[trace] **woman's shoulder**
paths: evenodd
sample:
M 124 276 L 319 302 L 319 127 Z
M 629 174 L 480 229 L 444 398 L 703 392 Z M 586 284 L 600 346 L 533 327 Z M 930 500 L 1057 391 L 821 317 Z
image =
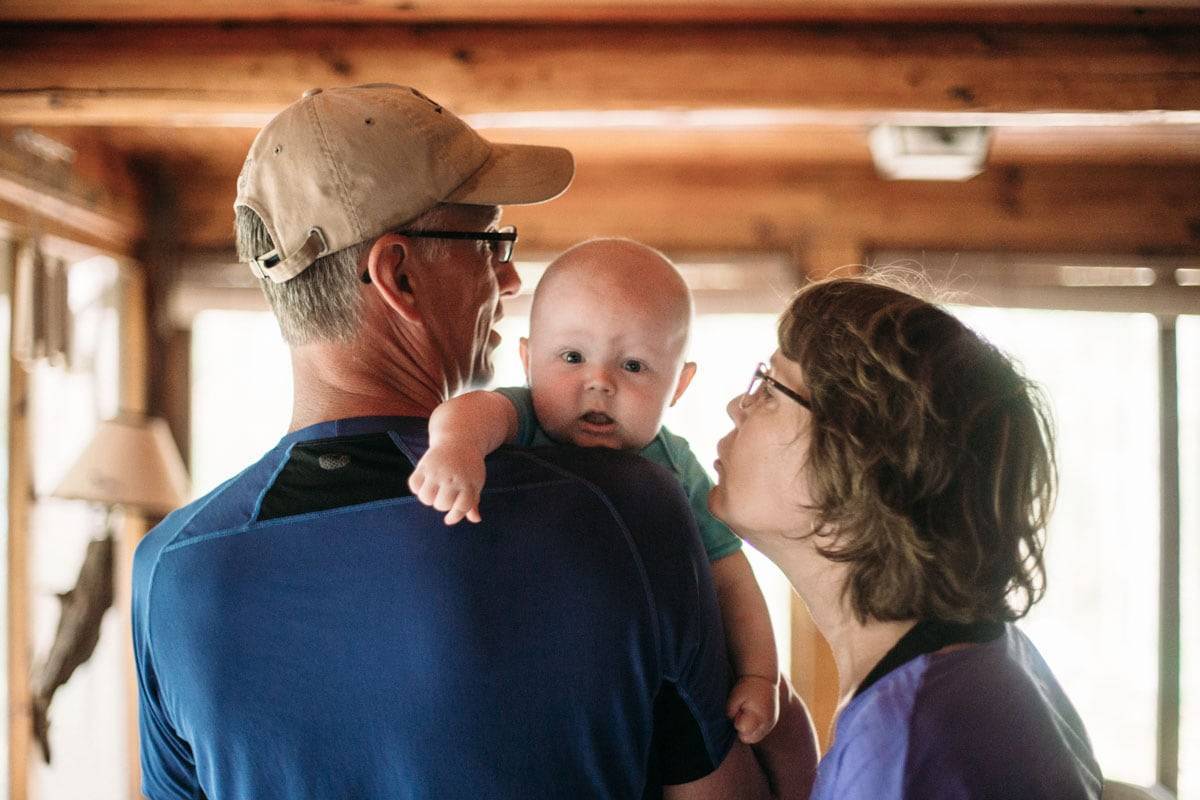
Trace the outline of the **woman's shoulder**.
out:
M 1086 798 L 1099 796 L 1100 774 L 1081 720 L 1033 643 L 1010 623 L 995 640 L 922 656 L 889 676 L 873 689 L 882 690 L 873 703 L 874 722 L 882 722 L 881 713 L 889 711 L 892 723 L 901 725 L 907 745 L 905 753 L 905 779 L 910 789 L 941 784 L 949 779 L 981 787 L 998 785 L 1023 786 L 1022 798 Z M 908 712 L 903 721 L 895 717 L 901 710 Z
M 959 797 L 943 793 L 948 785 L 962 788 L 962 797 L 983 797 L 1000 785 L 1019 790 L 1006 796 L 1071 800 L 1099 797 L 1100 773 L 1078 716 L 1030 640 L 1010 624 L 1000 637 L 991 641 L 920 656 L 891 671 L 847 705 L 838 723 L 834 745 L 822 764 L 820 784 L 833 791 L 832 797 L 858 796 L 856 786 L 881 797 Z

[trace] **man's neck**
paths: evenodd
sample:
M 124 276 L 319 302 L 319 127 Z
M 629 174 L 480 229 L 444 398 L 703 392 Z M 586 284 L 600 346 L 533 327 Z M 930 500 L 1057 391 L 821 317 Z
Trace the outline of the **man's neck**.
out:
M 393 350 L 386 352 L 364 348 L 357 343 L 317 343 L 291 348 L 294 391 L 293 411 L 289 432 L 322 422 L 364 416 L 405 416 L 428 417 L 445 396 L 444 379 L 436 378 L 428 366 L 421 367 L 417 361 Z

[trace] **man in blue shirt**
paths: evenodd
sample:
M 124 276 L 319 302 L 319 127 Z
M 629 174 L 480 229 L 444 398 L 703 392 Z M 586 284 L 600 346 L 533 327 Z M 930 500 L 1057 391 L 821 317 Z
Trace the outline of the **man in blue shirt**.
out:
M 139 690 L 144 794 L 151 798 L 694 797 L 766 797 L 769 776 L 778 795 L 806 795 L 816 757 L 803 709 L 786 688 L 782 722 L 759 752 L 768 777 L 723 716 L 730 675 L 711 579 L 684 495 L 666 472 L 629 454 L 590 450 L 501 451 L 488 460 L 485 524 L 449 529 L 407 490 L 407 478 L 427 444 L 426 419 L 435 405 L 461 388 L 488 380 L 502 299 L 520 288 L 510 259 L 516 231 L 497 228 L 500 204 L 544 201 L 566 189 L 574 169 L 562 149 L 491 144 L 439 105 L 406 86 L 372 85 L 309 92 L 259 132 L 239 179 L 236 207 L 239 252 L 261 280 L 292 354 L 295 394 L 290 432 L 263 458 L 207 495 L 171 515 L 139 545 L 133 570 L 133 631 Z

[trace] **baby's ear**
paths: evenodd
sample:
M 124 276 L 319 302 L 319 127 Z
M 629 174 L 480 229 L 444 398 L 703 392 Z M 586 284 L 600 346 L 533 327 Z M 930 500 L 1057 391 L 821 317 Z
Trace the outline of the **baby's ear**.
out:
M 526 383 L 529 384 L 529 362 L 528 339 L 527 337 L 521 337 L 519 340 L 519 353 L 526 379 Z
M 683 366 L 670 406 L 674 406 L 678 400 L 683 394 L 690 384 L 697 370 L 697 366 L 695 362 L 686 362 Z

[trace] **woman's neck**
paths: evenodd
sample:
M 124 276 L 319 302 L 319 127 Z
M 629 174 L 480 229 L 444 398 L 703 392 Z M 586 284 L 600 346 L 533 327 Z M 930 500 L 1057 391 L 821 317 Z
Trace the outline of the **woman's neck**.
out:
M 844 591 L 848 574 L 847 565 L 826 559 L 813 549 L 806 551 L 796 548 L 793 540 L 782 552 L 771 554 L 806 604 L 817 628 L 830 645 L 838 672 L 838 712 L 849 703 L 858 687 L 877 664 L 915 624 L 916 620 L 892 621 L 885 622 L 869 619 L 865 622 L 859 620 L 850 607 Z
M 915 624 L 915 620 L 881 622 L 873 620 L 860 622 L 851 614 L 842 613 L 837 621 L 829 620 L 823 625 L 820 621 L 816 624 L 830 644 L 838 671 L 838 709 L 839 713 L 853 698 L 858 688 L 884 657 Z

